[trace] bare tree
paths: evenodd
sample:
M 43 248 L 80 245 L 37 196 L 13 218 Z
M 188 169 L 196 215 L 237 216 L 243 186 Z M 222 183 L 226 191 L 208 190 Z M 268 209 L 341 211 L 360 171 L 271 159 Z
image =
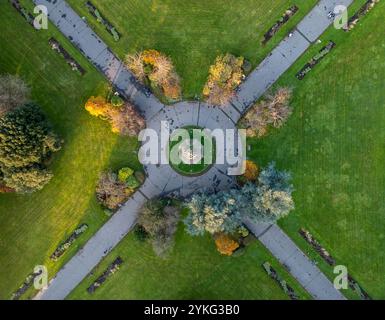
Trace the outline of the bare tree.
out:
M 252 137 L 260 137 L 264 136 L 267 132 L 268 120 L 267 115 L 267 105 L 266 101 L 262 101 L 258 104 L 253 106 L 245 115 L 241 121 L 241 123 L 247 130 L 247 136 Z
M 170 58 L 164 54 L 154 49 L 150 49 L 136 54 L 128 54 L 126 57 L 126 66 L 132 71 L 139 81 L 147 85 L 149 81 L 151 86 L 157 92 L 162 92 L 165 98 L 173 100 L 178 100 L 181 96 L 181 92 L 180 79 Z
M 267 94 L 265 98 L 251 107 L 244 117 L 241 119 L 240 124 L 247 129 L 247 135 L 252 137 L 255 136 L 260 137 L 266 134 L 269 126 L 277 128 L 281 127 L 286 121 L 291 114 L 292 110 L 289 104 L 292 95 L 292 91 L 288 88 L 284 87 L 285 88 L 280 88 L 273 94 L 271 93 Z
M 218 84 L 213 84 L 210 89 L 210 94 L 207 99 L 208 104 L 219 105 L 224 105 L 234 96 L 234 92 L 231 88 L 227 87 L 222 87 Z
M 125 184 L 119 181 L 117 175 L 109 171 L 101 174 L 96 190 L 96 193 L 98 201 L 107 208 L 112 210 L 116 209 L 129 198 L 130 192 Z
M 112 109 L 108 114 L 109 118 L 111 119 L 112 131 L 121 134 L 119 135 L 132 136 L 137 136 L 141 130 L 145 128 L 145 123 L 144 119 L 130 103 L 126 102 L 120 109 Z
M 283 104 L 277 104 L 273 105 L 269 105 L 269 108 L 270 122 L 273 127 L 278 128 L 282 126 L 285 122 L 292 112 L 291 108 L 287 105 Z
M 292 90 L 287 87 L 280 87 L 282 88 L 278 88 L 273 95 L 271 92 L 267 94 L 267 99 L 272 105 L 276 105 L 280 104 L 287 105 L 292 96 Z
M 146 76 L 143 63 L 143 57 L 141 52 L 137 52 L 139 53 L 132 54 L 128 54 L 126 57 L 126 66 L 132 71 L 139 81 L 144 81 Z
M 164 256 L 173 245 L 174 233 L 176 232 L 179 219 L 180 210 L 179 208 L 167 203 L 167 199 L 152 199 L 145 204 L 141 209 L 139 214 L 138 223 L 140 225 L 144 228 L 150 237 L 154 251 L 159 256 Z
M 268 95 L 268 99 L 269 103 L 268 107 L 269 111 L 268 113 L 270 118 L 269 121 L 273 127 L 278 128 L 282 126 L 288 118 L 291 115 L 292 111 L 288 104 L 290 100 L 292 95 L 292 91 L 287 87 L 283 87 L 278 89 L 273 95 Z
M 155 67 L 151 75 L 151 79 L 154 83 L 162 85 L 169 77 L 171 75 L 169 74 L 173 72 L 173 66 L 171 61 L 167 56 L 163 55 L 160 55 L 156 57 L 155 62 Z

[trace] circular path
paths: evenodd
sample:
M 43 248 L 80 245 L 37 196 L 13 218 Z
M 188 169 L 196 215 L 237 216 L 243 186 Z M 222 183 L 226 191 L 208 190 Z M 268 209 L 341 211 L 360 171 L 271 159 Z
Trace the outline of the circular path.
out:
M 337 5 L 349 6 L 353 0 L 321 0 L 303 19 L 291 33 L 291 37 L 286 37 L 259 65 L 239 88 L 237 94 L 228 105 L 220 108 L 197 102 L 183 102 L 170 106 L 165 106 L 137 82 L 132 74 L 99 37 L 64 0 L 33 0 L 36 5 L 44 5 L 48 10 L 48 16 L 51 21 L 84 55 L 95 67 L 99 69 L 121 94 L 136 105 L 146 119 L 147 127 L 159 131 L 161 121 L 169 121 L 171 129 L 192 125 L 210 129 L 234 129 L 236 123 L 249 106 L 261 96 L 318 38 L 333 22 L 327 15 Z M 46 290 L 42 290 L 35 299 L 64 299 L 122 239 L 135 225 L 138 210 L 150 198 L 164 194 L 171 194 L 184 197 L 196 191 L 206 189 L 214 192 L 234 185 L 234 178 L 226 174 L 228 167 L 224 165 L 215 165 L 205 174 L 199 177 L 187 177 L 179 175 L 167 165 L 147 165 L 145 169 L 148 177 L 137 193 L 110 219 L 96 233 L 56 275 Z M 288 267 L 289 271 L 315 299 L 344 299 L 344 297 L 281 229 L 275 225 L 254 224 L 246 221 L 249 228 L 280 262 Z

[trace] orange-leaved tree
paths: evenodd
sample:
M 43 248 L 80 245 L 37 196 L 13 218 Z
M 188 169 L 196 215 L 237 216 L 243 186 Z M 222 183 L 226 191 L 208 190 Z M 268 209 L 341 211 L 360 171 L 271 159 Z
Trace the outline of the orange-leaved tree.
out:
M 259 174 L 259 170 L 258 166 L 254 162 L 250 160 L 246 160 L 246 166 L 244 176 L 247 181 L 256 181 L 256 178 L 257 180 Z
M 239 246 L 238 242 L 237 242 L 230 236 L 224 233 L 220 233 L 215 236 L 215 241 L 217 249 L 220 253 L 224 255 L 231 256 L 233 253 Z

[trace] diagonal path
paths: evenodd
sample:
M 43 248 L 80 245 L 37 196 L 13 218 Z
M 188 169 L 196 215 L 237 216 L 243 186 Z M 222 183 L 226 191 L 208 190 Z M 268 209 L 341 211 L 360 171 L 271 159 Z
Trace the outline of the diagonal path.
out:
M 311 294 L 314 299 L 327 300 L 344 300 L 345 298 L 340 291 L 336 290 L 329 280 L 326 277 L 295 244 L 285 232 L 275 224 L 256 224 L 250 221 L 245 222 L 248 228 L 277 259 L 292 275 L 303 287 L 307 291 Z
M 64 0 L 33 0 L 36 5 L 47 6 L 49 19 L 117 89 L 124 97 L 131 100 L 138 108 L 145 118 L 149 128 L 159 130 L 160 121 L 170 121 L 172 129 L 194 124 L 201 127 L 212 128 L 235 128 L 236 123 L 249 106 L 263 94 L 307 49 L 326 29 L 333 22 L 326 16 L 338 4 L 349 6 L 353 0 L 321 0 L 298 25 L 290 37 L 286 37 L 262 62 L 248 77 L 240 87 L 237 94 L 228 105 L 221 108 L 198 102 L 181 102 L 171 106 L 165 106 L 135 80 L 133 75 L 100 38 L 78 15 Z M 198 177 L 183 177 L 171 170 L 169 166 L 154 166 L 145 166 L 147 180 L 133 196 L 86 244 L 57 274 L 46 290 L 40 292 L 34 299 L 56 300 L 64 299 L 121 240 L 132 228 L 136 222 L 137 212 L 147 199 L 164 194 L 171 194 L 184 197 L 203 189 L 213 192 L 235 185 L 234 177 L 226 175 L 226 166 L 213 166 L 205 175 Z M 287 266 L 292 274 L 315 299 L 345 299 L 324 276 L 277 225 L 270 226 L 258 225 L 248 222 L 249 227 L 280 262 Z

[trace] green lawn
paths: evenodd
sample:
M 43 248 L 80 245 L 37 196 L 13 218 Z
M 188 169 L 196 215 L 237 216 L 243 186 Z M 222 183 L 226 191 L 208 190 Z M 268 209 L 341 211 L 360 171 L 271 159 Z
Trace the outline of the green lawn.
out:
M 95 0 L 91 1 L 123 36 L 117 43 L 113 38 L 95 18 L 90 15 L 85 5 L 86 0 L 69 0 L 70 5 L 77 10 L 79 14 L 86 17 L 88 21 L 119 57 L 124 58 L 127 53 L 153 48 L 162 51 L 171 57 L 176 66 L 176 70 L 182 78 L 183 93 L 185 98 L 192 98 L 196 95 L 200 96 L 208 75 L 209 66 L 213 63 L 217 55 L 228 52 L 246 57 L 255 66 L 265 57 L 278 42 L 315 4 L 317 0 L 296 1 L 290 0 L 229 0 L 225 2 L 221 0 L 196 0 L 192 1 L 168 0 Z M 299 10 L 295 15 L 265 47 L 260 46 L 263 35 L 292 4 L 298 4 Z
M 385 119 L 384 66 L 385 46 L 383 38 L 384 25 L 380 23 L 385 12 L 385 5 L 381 2 L 351 33 L 330 29 L 322 38 L 322 43 L 314 45 L 280 80 L 278 85 L 290 85 L 294 90 L 294 113 L 287 126 L 263 139 L 250 141 L 252 148 L 250 156 L 262 166 L 275 159 L 280 167 L 293 172 L 297 209 L 280 224 L 309 256 L 319 262 L 319 266 L 332 278 L 332 269 L 322 262 L 298 234 L 299 227 L 306 227 L 327 248 L 340 264 L 346 265 L 350 272 L 374 298 L 384 298 L 385 284 L 382 280 L 385 269 L 384 221 L 385 213 L 384 197 L 385 177 L 383 162 L 385 129 L 383 125 Z M 93 2 L 124 36 L 117 44 L 87 13 L 82 1 L 70 0 L 71 4 L 87 17 L 103 37 L 122 58 L 125 53 L 148 48 L 160 49 L 170 55 L 182 77 L 185 96 L 190 97 L 200 92 L 207 75 L 208 68 L 216 55 L 227 51 L 244 56 L 256 65 L 284 34 L 285 29 L 264 49 L 259 44 L 263 33 L 288 5 L 289 1 L 263 2 L 256 6 L 254 1 L 233 1 L 225 7 L 220 1 L 197 1 L 193 3 L 174 1 L 144 1 L 127 1 L 127 5 L 122 6 L 120 1 L 106 0 Z M 337 48 L 300 82 L 293 76 L 329 39 L 337 43 Z M 300 4 L 302 10 L 297 19 L 313 6 L 315 2 L 307 2 L 305 7 Z M 349 10 L 351 15 L 365 0 L 359 0 Z
M 94 189 L 100 171 L 110 166 L 115 170 L 125 164 L 138 169 L 135 140 L 123 139 L 111 134 L 107 123 L 90 116 L 83 108 L 84 103 L 90 95 L 105 94 L 107 90 L 106 82 L 51 24 L 48 31 L 34 31 L 9 4 L 2 2 L 0 6 L 0 25 L 3 31 L 0 36 L 2 47 L 0 58 L 0 72 L 18 74 L 31 86 L 33 99 L 41 105 L 57 131 L 65 141 L 64 147 L 56 156 L 51 167 L 56 177 L 41 191 L 30 195 L 0 195 L 0 211 L 2 218 L 0 229 L 0 262 L 2 266 L 0 273 L 0 299 L 8 299 L 37 264 L 43 264 L 48 267 L 50 278 L 54 275 L 102 224 L 107 218 L 95 200 Z M 133 291 L 115 281 L 115 298 L 133 297 L 140 298 L 170 297 L 179 298 L 187 297 L 248 298 L 287 298 L 281 289 L 263 271 L 261 265 L 266 260 L 271 261 L 283 275 L 289 277 L 269 254 L 260 245 L 254 244 L 243 257 L 236 258 L 223 258 L 215 250 L 213 240 L 206 238 L 192 239 L 180 230 L 173 256 L 165 261 L 153 256 L 151 247 L 139 245 L 128 236 L 116 250 L 127 262 L 131 259 L 137 263 L 134 273 L 120 273 L 128 278 L 124 282 L 134 281 L 137 285 Z M 49 256 L 77 225 L 83 221 L 91 227 L 57 263 L 50 262 Z M 48 39 L 52 36 L 59 40 L 88 72 L 83 78 L 72 71 L 62 58 L 49 48 Z M 290 283 L 302 297 L 308 297 L 294 280 L 290 279 Z M 138 277 L 146 274 L 145 283 L 137 281 Z M 34 292 L 30 290 L 23 298 L 31 297 Z M 103 296 L 103 288 L 95 296 Z M 126 262 L 123 268 L 130 268 L 130 264 Z M 111 254 L 102 265 L 112 258 Z
M 175 140 L 170 140 L 174 137 L 172 135 L 170 139 L 169 146 L 169 152 L 170 166 L 176 171 L 183 175 L 190 176 L 196 176 L 201 175 L 208 171 L 208 170 L 215 161 L 215 142 L 213 138 L 204 133 L 202 128 L 195 126 L 188 126 L 182 129 L 187 130 L 188 136 L 186 140 L 179 134 L 174 136 Z M 196 146 L 197 141 L 202 150 L 202 159 L 195 164 L 184 163 L 182 158 L 179 156 L 177 156 L 177 162 L 174 163 L 171 157 L 172 153 L 178 152 L 183 144 L 186 151 L 189 150 L 193 152 L 197 153 Z M 210 141 L 211 138 L 211 148 L 208 141 L 208 150 L 205 154 L 205 140 Z M 196 139 L 194 141 L 194 130 L 198 130 Z
M 99 228 L 106 219 L 94 196 L 95 185 L 100 171 L 111 165 L 115 169 L 126 164 L 139 169 L 136 152 L 136 139 L 121 139 L 111 133 L 107 123 L 90 116 L 83 108 L 85 100 L 91 95 L 106 92 L 106 81 L 50 24 L 49 30 L 38 32 L 31 28 L 7 1 L 0 1 L 0 73 L 18 74 L 32 87 L 32 98 L 42 106 L 57 132 L 65 141 L 63 149 L 56 154 L 51 167 L 55 176 L 52 180 L 42 191 L 29 195 L 10 195 L 0 194 L 0 299 L 8 299 L 37 264 L 47 264 L 51 277 L 78 248 L 72 249 L 55 264 L 50 262 L 49 257 L 59 243 L 81 222 L 89 223 L 89 230 L 75 243 L 80 246 Z M 63 58 L 50 49 L 47 41 L 53 34 L 76 58 L 88 72 L 83 78 L 72 71 Z
M 382 22 L 385 12 L 385 3 L 380 2 L 358 25 L 352 32 L 346 33 L 331 28 L 322 38 L 322 44 L 317 44 L 281 78 L 277 85 L 291 86 L 294 90 L 294 97 L 293 101 L 294 113 L 285 127 L 260 140 L 251 140 L 252 150 L 249 156 L 262 166 L 275 159 L 279 167 L 292 171 L 294 179 L 296 210 L 280 223 L 284 230 L 307 252 L 313 252 L 298 234 L 298 229 L 305 226 L 341 264 L 346 265 L 349 271 L 374 298 L 385 299 L 385 204 L 384 200 L 385 180 L 384 160 L 385 156 L 385 44 L 384 40 L 385 26 Z M 313 54 L 329 41 L 334 40 L 338 46 L 300 82 L 293 76 Z M 332 277 L 332 269 L 320 261 L 321 268 Z M 355 2 L 355 8 L 364 1 Z
M 214 241 L 210 236 L 200 237 L 192 237 L 186 234 L 181 223 L 176 236 L 175 246 L 170 256 L 166 259 L 161 259 L 154 255 L 151 245 L 139 242 L 131 234 L 124 239 L 91 274 L 69 295 L 68 299 L 221 299 L 289 299 L 274 280 L 267 275 L 261 265 L 268 260 L 278 272 L 294 289 L 302 298 L 309 298 L 309 296 L 289 275 L 257 240 L 248 247 L 243 255 L 238 257 L 224 257 L 217 252 Z M 93 294 L 89 294 L 86 290 L 105 269 L 118 255 L 124 260 L 119 271 L 112 276 Z
M 351 33 L 331 29 L 322 38 L 322 44 L 315 44 L 279 81 L 278 85 L 288 85 L 294 88 L 294 113 L 285 127 L 260 140 L 249 140 L 252 147 L 249 156 L 262 166 L 275 159 L 279 168 L 291 170 L 294 177 L 296 210 L 280 224 L 305 252 L 319 261 L 309 247 L 297 234 L 300 227 L 308 228 L 337 260 L 348 267 L 350 272 L 374 298 L 385 298 L 385 243 L 385 206 L 384 199 L 385 177 L 383 161 L 385 154 L 385 62 L 384 23 L 385 5 L 382 1 Z M 138 169 L 135 140 L 120 139 L 111 133 L 107 123 L 89 116 L 82 107 L 89 95 L 106 92 L 106 82 L 51 25 L 48 31 L 35 32 L 6 1 L 0 4 L 0 48 L 0 72 L 19 73 L 32 87 L 34 100 L 41 104 L 57 131 L 65 140 L 64 148 L 56 155 L 52 165 L 55 177 L 42 191 L 31 195 L 0 195 L 0 213 L 2 217 L 0 228 L 0 299 L 8 298 L 36 264 L 46 264 L 52 276 L 106 219 L 94 197 L 94 188 L 100 171 L 111 165 L 114 170 L 126 164 Z M 134 0 L 128 1 L 92 0 L 124 36 L 117 44 L 109 34 L 97 26 L 98 32 L 122 58 L 126 52 L 149 48 L 159 49 L 172 57 L 183 80 L 184 95 L 190 97 L 199 94 L 206 79 L 208 68 L 218 53 L 228 52 L 243 55 L 256 65 L 287 31 L 316 1 L 299 4 L 301 10 L 288 25 L 265 49 L 260 47 L 261 36 L 293 1 L 230 1 L 225 7 L 222 1 L 160 1 Z M 286 297 L 277 284 L 266 275 L 260 265 L 268 259 L 283 276 L 290 278 L 283 269 L 259 243 L 252 244 L 242 257 L 222 257 L 217 253 L 212 240 L 207 237 L 193 238 L 185 234 L 180 226 L 172 255 L 165 260 L 155 257 L 150 246 L 138 243 L 130 234 L 69 297 L 87 299 L 160 298 L 277 299 Z M 58 263 L 52 264 L 48 258 L 55 248 L 81 222 L 89 223 L 90 229 Z M 47 41 L 53 34 L 88 71 L 83 78 L 72 72 L 64 60 L 49 48 Z M 329 40 L 337 42 L 336 48 L 300 82 L 293 76 L 312 55 Z M 91 296 L 84 290 L 118 254 L 125 260 L 120 270 Z M 68 1 L 91 20 L 85 12 L 84 1 Z M 320 260 L 319 266 L 332 277 L 332 269 Z M 305 296 L 296 282 L 290 279 L 289 283 Z

